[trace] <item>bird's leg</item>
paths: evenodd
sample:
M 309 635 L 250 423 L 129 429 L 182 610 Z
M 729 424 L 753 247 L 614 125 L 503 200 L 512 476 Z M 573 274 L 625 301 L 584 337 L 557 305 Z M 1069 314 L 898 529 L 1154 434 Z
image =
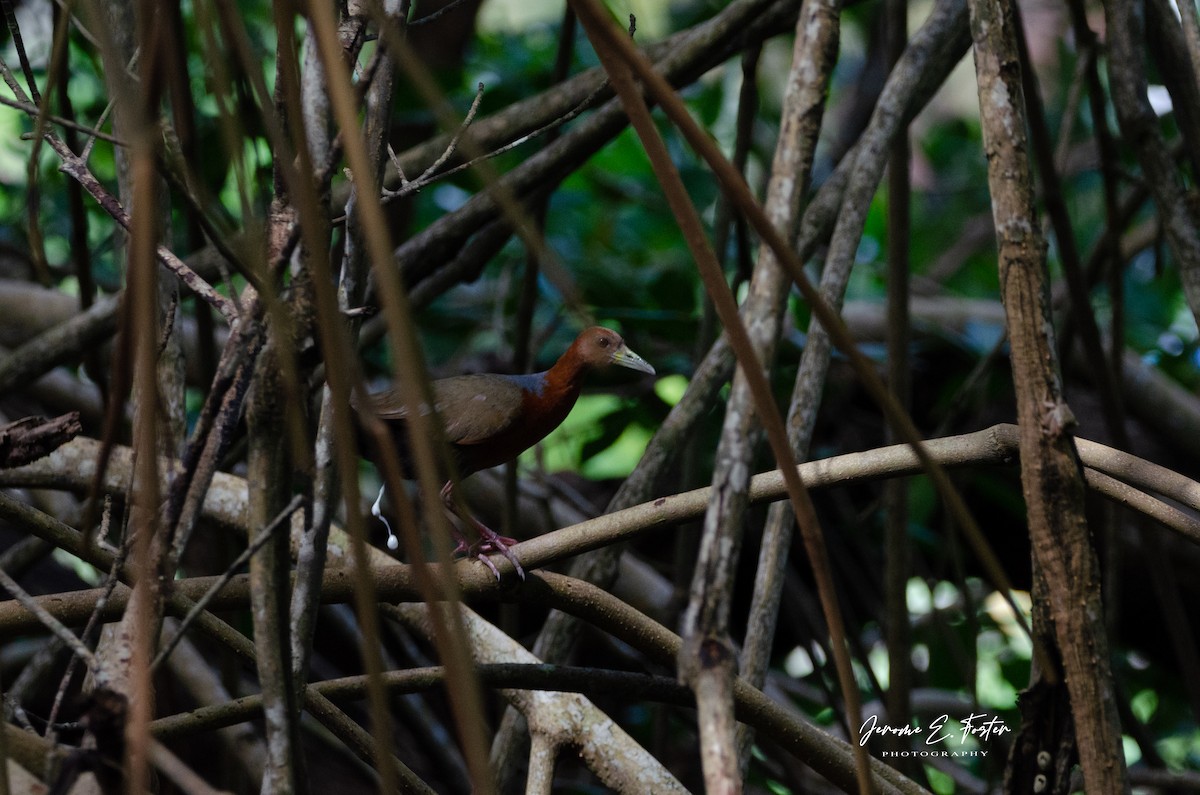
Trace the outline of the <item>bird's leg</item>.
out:
M 371 514 L 382 522 L 387 530 L 388 534 L 387 546 L 391 550 L 398 550 L 399 542 L 389 523 L 383 515 L 381 505 L 385 491 L 385 486 L 381 486 L 379 493 L 371 508 Z
M 466 546 L 465 541 L 459 538 L 459 546 L 454 552 L 464 551 L 469 555 L 476 556 L 490 568 L 500 578 L 498 571 L 486 556 L 489 553 L 497 552 L 503 555 L 510 561 L 521 578 L 525 578 L 524 570 L 515 554 L 510 548 L 518 543 L 515 539 L 500 535 L 473 516 L 465 506 L 459 507 L 453 496 L 453 481 L 448 481 L 441 491 L 441 496 L 447 510 L 475 529 L 481 539 L 473 545 Z
M 451 521 L 450 526 L 458 544 L 452 554 L 460 553 L 477 556 L 500 580 L 500 574 L 494 563 L 484 554 L 487 552 L 498 551 L 507 552 L 507 548 L 502 546 L 493 548 L 491 540 L 481 540 L 474 550 L 456 525 Z M 400 542 L 382 512 L 381 504 L 385 493 L 385 487 L 381 486 L 378 496 L 371 508 L 371 513 L 384 524 L 388 534 L 387 547 L 392 550 L 396 550 Z M 505 557 L 510 557 L 521 576 L 524 577 L 523 571 L 510 552 Z M 515 544 L 515 540 L 497 536 L 500 540 Z M 473 524 L 486 530 L 491 531 L 480 523 L 474 522 Z M 443 493 L 443 499 L 447 500 L 444 488 Z M 448 508 L 451 503 L 447 502 Z
M 452 556 L 462 554 L 468 556 L 477 556 L 480 561 L 491 570 L 498 580 L 500 580 L 500 574 L 494 563 L 482 553 L 479 548 L 474 549 L 453 518 L 459 515 L 447 506 L 448 523 L 457 546 L 451 552 Z

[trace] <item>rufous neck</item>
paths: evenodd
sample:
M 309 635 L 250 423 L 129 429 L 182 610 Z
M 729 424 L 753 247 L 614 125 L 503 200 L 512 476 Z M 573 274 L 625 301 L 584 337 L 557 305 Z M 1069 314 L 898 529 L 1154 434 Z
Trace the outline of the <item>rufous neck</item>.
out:
M 560 386 L 577 389 L 581 386 L 583 377 L 593 366 L 580 354 L 577 345 L 573 344 L 556 362 L 546 373 L 546 380 Z

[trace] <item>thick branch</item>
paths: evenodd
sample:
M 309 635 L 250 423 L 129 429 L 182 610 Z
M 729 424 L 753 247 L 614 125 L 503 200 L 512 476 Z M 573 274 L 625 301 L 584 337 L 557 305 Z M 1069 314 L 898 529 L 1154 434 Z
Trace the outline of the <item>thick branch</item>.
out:
M 1034 559 L 1035 594 L 1047 594 L 1049 604 L 1035 605 L 1035 636 L 1055 639 L 1069 693 L 1079 756 L 1088 792 L 1117 793 L 1128 790 L 1101 604 L 1099 571 L 1084 515 L 1082 470 L 1071 433 L 1075 421 L 1063 399 L 1047 299 L 1045 247 L 1034 207 L 1032 180 L 1026 147 L 1027 124 L 1011 6 L 1002 0 L 970 0 L 980 110 L 999 251 L 1001 294 L 1005 306 L 1020 429 L 1021 471 Z M 1027 762 L 1039 753 L 1062 754 L 1061 738 L 1039 738 L 1051 746 L 1040 746 L 1013 760 L 1022 775 L 1014 777 L 1014 786 L 1024 789 L 1040 767 Z M 1035 668 L 1034 680 L 1053 688 L 1059 673 L 1040 662 Z M 1051 790 L 1057 792 L 1064 782 L 1054 781 Z M 1053 628 L 1042 625 L 1041 617 L 1049 620 Z M 1060 768 L 1069 769 L 1069 764 L 1060 758 Z

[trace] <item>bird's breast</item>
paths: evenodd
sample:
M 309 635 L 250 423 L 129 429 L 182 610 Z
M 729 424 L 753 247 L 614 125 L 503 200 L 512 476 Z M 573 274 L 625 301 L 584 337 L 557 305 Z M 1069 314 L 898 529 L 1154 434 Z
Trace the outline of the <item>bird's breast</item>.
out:
M 510 421 L 502 427 L 497 426 L 491 434 L 475 443 L 462 443 L 456 446 L 464 467 L 473 471 L 493 467 L 515 459 L 523 452 L 539 442 L 560 425 L 572 408 L 578 395 L 578 389 L 556 389 L 554 384 L 528 376 L 512 379 L 521 386 L 519 408 L 510 415 Z M 482 408 L 490 402 L 490 396 L 480 402 Z

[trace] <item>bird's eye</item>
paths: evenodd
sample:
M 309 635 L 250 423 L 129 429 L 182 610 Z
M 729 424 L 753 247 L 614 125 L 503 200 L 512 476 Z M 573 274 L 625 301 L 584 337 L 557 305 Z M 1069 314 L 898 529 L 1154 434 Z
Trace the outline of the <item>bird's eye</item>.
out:
M 611 342 L 607 337 L 600 337 L 598 340 L 598 344 L 602 347 L 608 347 Z

